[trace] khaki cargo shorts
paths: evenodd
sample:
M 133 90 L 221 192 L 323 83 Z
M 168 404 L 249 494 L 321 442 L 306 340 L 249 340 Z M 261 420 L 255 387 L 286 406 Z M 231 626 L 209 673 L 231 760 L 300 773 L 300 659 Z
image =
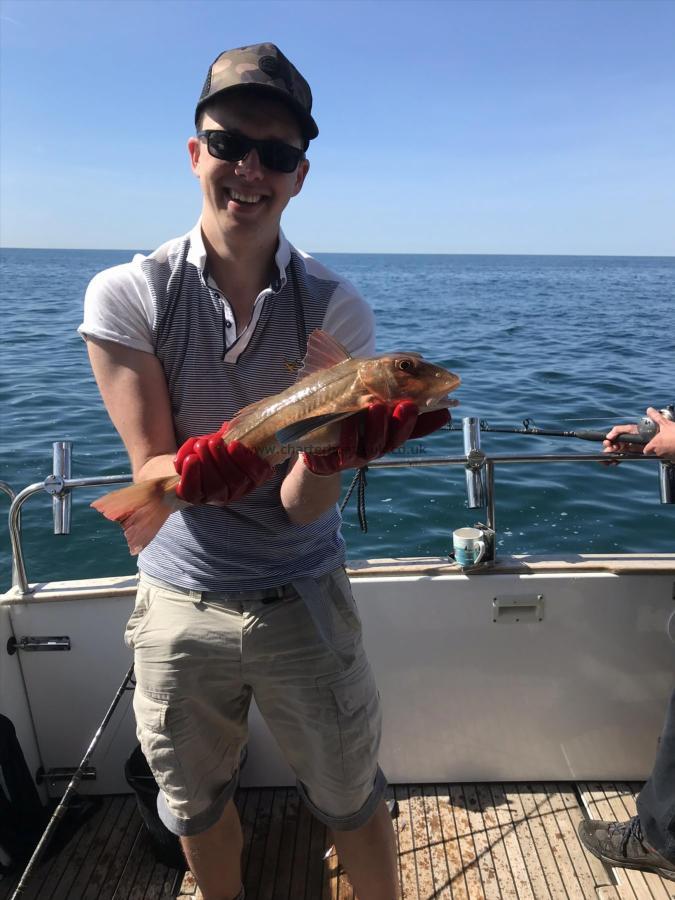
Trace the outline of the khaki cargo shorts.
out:
M 236 790 L 240 755 L 247 739 L 247 716 L 252 696 L 296 776 L 301 797 L 320 821 L 337 830 L 351 830 L 365 823 L 375 811 L 387 784 L 377 762 L 381 733 L 380 698 L 361 642 L 361 623 L 346 573 L 342 567 L 319 578 L 302 578 L 280 588 L 249 592 L 201 592 L 172 587 L 141 573 L 135 608 L 126 628 L 125 641 L 134 649 L 136 684 L 134 704 L 139 742 L 159 785 L 158 810 L 163 822 L 176 835 L 195 835 L 215 825 Z

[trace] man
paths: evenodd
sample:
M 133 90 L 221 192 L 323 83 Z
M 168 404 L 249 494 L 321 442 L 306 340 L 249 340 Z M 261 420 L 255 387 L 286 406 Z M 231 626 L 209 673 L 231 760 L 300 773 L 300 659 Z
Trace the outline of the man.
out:
M 582 821 L 579 825 L 579 837 L 589 851 L 610 865 L 627 867 L 657 874 L 664 878 L 675 881 L 675 690 L 671 697 L 653 771 L 637 799 L 638 814 L 626 822 Z M 675 460 L 675 423 L 650 406 L 646 413 L 660 428 L 654 437 L 644 448 L 644 453 Z M 605 452 L 630 452 L 636 450 L 634 445 L 616 442 L 621 433 L 637 433 L 637 425 L 617 425 L 609 432 L 605 441 Z
M 380 701 L 361 641 L 360 621 L 343 567 L 345 553 L 337 507 L 341 470 L 356 467 L 448 422 L 447 412 L 419 415 L 413 403 L 401 403 L 392 410 L 378 403 L 342 427 L 341 449 L 321 458 L 307 453 L 274 469 L 242 444 L 220 440 L 228 421 L 243 407 L 292 385 L 305 352 L 308 333 L 320 326 L 355 355 L 369 355 L 374 349 L 373 314 L 350 284 L 289 244 L 279 226 L 284 207 L 301 191 L 310 166 L 304 152 L 318 133 L 308 83 L 274 44 L 263 44 L 223 52 L 210 67 L 195 113 L 196 135 L 188 140 L 189 158 L 203 194 L 201 220 L 188 235 L 169 241 L 149 256 L 97 274 L 86 291 L 84 325 L 92 367 L 107 409 L 128 450 L 135 481 L 179 472 L 178 496 L 194 505 L 172 515 L 139 557 L 139 592 L 125 636 L 135 655 L 137 685 L 134 701 L 139 740 L 160 788 L 158 812 L 169 829 L 180 836 L 185 855 L 206 900 L 243 898 L 240 864 L 242 834 L 233 799 L 252 694 L 296 775 L 301 796 L 315 815 L 333 830 L 336 847 L 360 900 L 390 900 L 399 896 L 393 828 L 383 797 L 385 779 L 376 762 L 380 738 Z

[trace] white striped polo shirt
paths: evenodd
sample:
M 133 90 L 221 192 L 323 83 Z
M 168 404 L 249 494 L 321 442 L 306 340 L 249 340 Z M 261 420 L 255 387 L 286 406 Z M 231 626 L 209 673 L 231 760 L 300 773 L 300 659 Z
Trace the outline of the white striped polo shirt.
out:
M 147 257 L 137 255 L 132 262 L 100 272 L 88 285 L 80 334 L 117 342 L 158 356 L 168 383 L 178 446 L 191 436 L 213 432 L 245 406 L 293 385 L 297 363 L 304 357 L 306 337 L 314 328 L 324 328 L 357 357 L 374 352 L 374 319 L 371 310 L 352 285 L 308 255 L 294 248 L 281 233 L 275 260 L 278 275 L 258 297 L 250 327 L 237 336 L 228 302 L 208 277 L 204 247 L 199 224 L 189 234 L 167 242 Z M 139 569 L 145 573 L 181 587 L 202 590 L 251 590 L 276 586 L 304 576 L 319 577 L 344 562 L 345 552 L 337 506 L 309 525 L 291 524 L 280 502 L 280 486 L 289 466 L 284 462 L 269 481 L 238 502 L 223 507 L 193 506 L 171 515 L 154 540 L 139 555 Z

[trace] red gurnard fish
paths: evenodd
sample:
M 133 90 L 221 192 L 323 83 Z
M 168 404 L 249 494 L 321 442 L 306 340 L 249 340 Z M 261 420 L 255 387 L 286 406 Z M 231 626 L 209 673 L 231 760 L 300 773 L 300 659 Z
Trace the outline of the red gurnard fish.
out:
M 295 384 L 282 392 L 245 407 L 231 421 L 223 438 L 224 444 L 236 440 L 255 451 L 274 467 L 297 452 L 311 448 L 311 452 L 331 452 L 339 443 L 340 426 L 335 424 L 375 402 L 393 406 L 404 399 L 414 402 L 422 413 L 458 405 L 446 395 L 461 383 L 458 376 L 423 359 L 420 354 L 411 352 L 390 353 L 367 358 L 352 358 L 341 344 L 321 330 L 316 330 L 309 336 L 307 353 Z M 112 492 L 90 504 L 108 519 L 121 523 L 132 554 L 136 554 L 152 540 L 171 513 L 189 505 L 176 495 L 175 489 L 180 479 L 177 475 L 146 480 Z

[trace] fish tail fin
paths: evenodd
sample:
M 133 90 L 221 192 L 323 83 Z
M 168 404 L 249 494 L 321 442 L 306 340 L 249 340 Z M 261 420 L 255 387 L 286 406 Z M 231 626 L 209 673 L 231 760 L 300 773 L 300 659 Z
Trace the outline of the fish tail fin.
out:
M 136 556 L 156 535 L 170 514 L 178 508 L 178 500 L 174 489 L 179 480 L 178 476 L 170 476 L 143 481 L 107 494 L 91 503 L 92 507 L 104 515 L 109 520 L 117 522 L 122 526 L 131 554 Z

